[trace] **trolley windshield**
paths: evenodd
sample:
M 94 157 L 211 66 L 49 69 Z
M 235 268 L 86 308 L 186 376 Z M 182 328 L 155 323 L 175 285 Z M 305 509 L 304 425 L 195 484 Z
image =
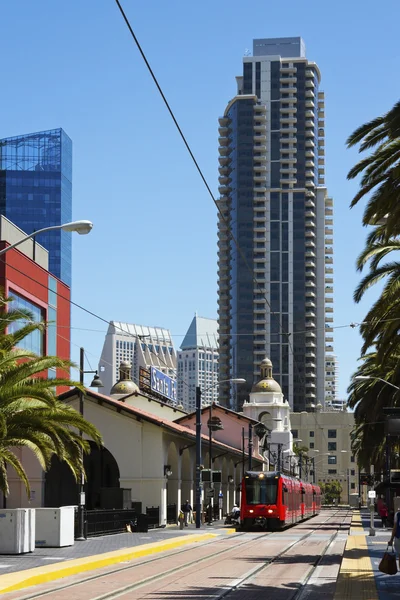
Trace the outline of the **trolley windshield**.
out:
M 246 496 L 246 504 L 275 504 L 277 495 L 277 479 L 266 479 L 250 478 L 245 480 Z

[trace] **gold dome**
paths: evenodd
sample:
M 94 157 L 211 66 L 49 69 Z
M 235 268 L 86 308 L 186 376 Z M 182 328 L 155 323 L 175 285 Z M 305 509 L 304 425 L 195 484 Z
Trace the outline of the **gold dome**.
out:
M 261 378 L 259 382 L 255 383 L 252 387 L 251 392 L 254 393 L 265 393 L 267 392 L 282 393 L 280 385 L 273 379 L 272 370 L 272 363 L 269 358 L 265 358 L 261 363 L 260 368 L 261 374 Z
M 133 394 L 139 392 L 138 386 L 132 381 L 131 376 L 131 364 L 125 361 L 121 361 L 119 368 L 120 376 L 119 380 L 115 383 L 110 392 L 110 396 L 117 395 L 126 395 Z

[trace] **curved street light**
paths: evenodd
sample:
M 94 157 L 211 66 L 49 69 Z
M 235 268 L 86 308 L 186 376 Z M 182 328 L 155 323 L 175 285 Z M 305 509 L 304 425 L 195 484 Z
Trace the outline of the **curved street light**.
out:
M 27 235 L 15 243 L 1 250 L 0 251 L 0 255 L 1 255 L 18 246 L 29 239 L 35 237 L 39 234 L 55 230 L 62 230 L 70 232 L 76 232 L 81 235 L 84 235 L 89 233 L 93 227 L 93 223 L 88 220 L 81 220 L 63 224 L 46 227 L 33 232 L 31 234 Z
M 397 390 L 400 390 L 400 387 L 382 378 L 373 376 L 368 376 L 358 375 L 354 377 L 354 380 L 373 380 L 380 381 L 392 387 Z

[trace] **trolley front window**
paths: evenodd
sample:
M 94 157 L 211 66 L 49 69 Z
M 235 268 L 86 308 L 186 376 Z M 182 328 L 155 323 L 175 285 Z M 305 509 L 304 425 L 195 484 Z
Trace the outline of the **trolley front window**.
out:
M 252 505 L 261 504 L 275 504 L 277 496 L 277 484 L 278 480 L 258 479 L 249 479 L 251 478 L 245 480 L 246 494 L 246 500 L 247 504 L 254 504 Z

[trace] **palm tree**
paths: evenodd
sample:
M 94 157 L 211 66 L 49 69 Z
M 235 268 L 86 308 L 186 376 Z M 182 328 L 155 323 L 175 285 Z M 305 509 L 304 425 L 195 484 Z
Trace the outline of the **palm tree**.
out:
M 399 204 L 400 168 L 400 102 L 397 102 L 389 112 L 359 127 L 347 140 L 348 148 L 360 143 L 360 152 L 376 147 L 370 156 L 361 160 L 348 172 L 348 179 L 353 179 L 362 173 L 361 185 L 360 189 L 353 199 L 351 206 L 352 207 L 368 194 L 372 192 L 364 212 L 363 221 L 364 225 L 382 222 L 375 233 L 376 239 L 387 240 L 392 236 L 400 234 L 400 208 Z
M 395 261 L 380 264 L 388 254 L 400 250 L 400 240 L 391 240 L 385 243 L 379 242 L 368 244 L 359 257 L 357 263 L 358 270 L 362 270 L 366 263 L 370 261 L 370 272 L 361 280 L 354 293 L 354 298 L 356 302 L 360 301 L 368 289 L 383 279 L 386 279 L 383 291 L 377 301 L 373 304 L 360 328 L 364 341 L 361 352 L 365 354 L 371 346 L 375 346 L 377 350 L 377 358 L 382 364 L 392 353 L 399 354 L 400 344 L 398 333 L 400 325 L 400 263 Z
M 16 347 L 29 333 L 38 330 L 43 331 L 46 325 L 42 323 L 34 323 L 29 312 L 16 309 L 7 311 L 10 299 L 0 299 L 0 485 L 0 489 L 6 497 L 9 492 L 7 466 L 13 467 L 17 474 L 24 483 L 29 497 L 30 489 L 28 478 L 18 454 L 18 449 L 26 448 L 32 451 L 45 471 L 50 467 L 51 458 L 55 456 L 66 462 L 77 480 L 83 472 L 83 453 L 90 450 L 89 442 L 83 438 L 80 432 L 93 439 L 97 444 L 101 444 L 101 436 L 95 427 L 81 416 L 77 411 L 61 402 L 57 399 L 55 390 L 57 386 L 81 386 L 77 383 L 72 381 L 66 376 L 53 379 L 43 376 L 50 369 L 60 369 L 67 374 L 73 363 L 57 357 L 39 356 L 25 349 Z M 17 324 L 22 322 L 22 328 L 8 327 Z
M 399 395 L 392 387 L 376 378 L 378 377 L 397 385 L 400 381 L 398 370 L 400 355 L 393 355 L 383 363 L 380 362 L 377 352 L 372 352 L 362 357 L 360 365 L 348 389 L 348 405 L 354 409 L 355 425 L 352 434 L 352 450 L 357 455 L 359 466 L 369 469 L 369 465 L 374 464 L 377 470 L 384 469 L 385 445 L 385 427 L 386 417 L 382 408 L 396 406 Z M 357 376 L 369 377 L 363 380 L 356 379 Z

